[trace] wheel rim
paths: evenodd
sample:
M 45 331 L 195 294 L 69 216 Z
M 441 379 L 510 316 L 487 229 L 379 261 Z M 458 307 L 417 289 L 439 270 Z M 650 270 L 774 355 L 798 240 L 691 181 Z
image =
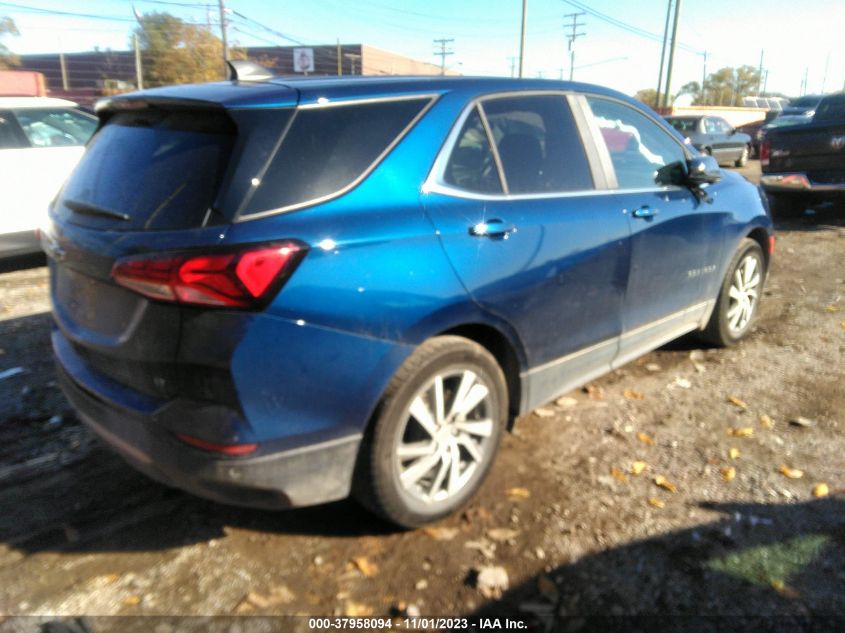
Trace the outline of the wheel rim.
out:
M 405 416 L 405 423 L 399 436 L 395 452 L 400 485 L 409 495 L 426 504 L 436 504 L 452 499 L 467 487 L 484 463 L 495 426 L 495 413 L 491 395 L 491 389 L 482 376 L 468 368 L 458 368 L 445 371 L 434 376 L 413 398 Z
M 761 268 L 759 258 L 749 253 L 740 263 L 735 270 L 729 292 L 730 302 L 726 317 L 730 330 L 735 334 L 743 331 L 748 327 L 757 305 L 758 299 L 758 291 L 762 280 L 761 275 Z

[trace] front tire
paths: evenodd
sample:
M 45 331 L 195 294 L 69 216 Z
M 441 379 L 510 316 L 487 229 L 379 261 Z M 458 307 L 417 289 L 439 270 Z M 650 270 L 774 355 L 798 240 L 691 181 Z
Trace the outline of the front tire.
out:
M 362 447 L 356 477 L 354 494 L 361 503 L 382 517 L 400 526 L 412 528 L 437 520 L 452 513 L 468 501 L 481 485 L 493 461 L 508 416 L 508 394 L 504 374 L 493 356 L 483 347 L 465 338 L 454 336 L 439 336 L 426 341 L 404 362 L 389 384 L 376 412 L 372 426 Z
M 725 347 L 734 345 L 747 335 L 756 316 L 766 274 L 766 264 L 762 249 L 757 242 L 749 238 L 744 238 L 730 263 L 719 293 L 714 310 L 702 336 L 706 341 L 716 346 Z

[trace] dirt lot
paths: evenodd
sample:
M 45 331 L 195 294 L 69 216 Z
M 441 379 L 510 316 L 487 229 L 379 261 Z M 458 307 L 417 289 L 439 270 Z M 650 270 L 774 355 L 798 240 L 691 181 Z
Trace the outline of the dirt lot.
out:
M 349 502 L 279 514 L 220 506 L 147 481 L 94 441 L 71 413 L 54 383 L 50 356 L 45 267 L 33 267 L 0 274 L 0 375 L 19 366 L 23 372 L 0 379 L 0 615 L 146 615 L 315 614 L 386 615 L 404 612 L 440 615 L 510 614 L 531 625 L 579 629 L 587 616 L 631 614 L 845 616 L 845 209 L 828 207 L 779 226 L 778 245 L 756 330 L 744 344 L 729 350 L 701 349 L 694 340 L 676 342 L 517 421 L 515 433 L 506 438 L 492 475 L 466 512 L 428 529 L 398 533 Z M 509 586 L 500 598 L 475 586 L 484 567 L 503 567 Z

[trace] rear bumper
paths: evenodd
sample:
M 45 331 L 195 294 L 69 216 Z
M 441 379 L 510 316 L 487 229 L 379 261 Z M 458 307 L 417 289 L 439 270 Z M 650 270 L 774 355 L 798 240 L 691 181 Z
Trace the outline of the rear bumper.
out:
M 761 175 L 761 186 L 768 192 L 805 192 L 834 193 L 845 193 L 845 182 L 839 183 L 824 183 L 813 181 L 805 172 L 790 172 L 788 173 L 766 174 Z
M 346 498 L 350 493 L 352 478 L 361 438 L 358 434 L 307 445 L 287 448 L 274 442 L 272 452 L 259 450 L 253 457 L 224 457 L 189 446 L 178 440 L 169 429 L 168 415 L 183 415 L 189 410 L 194 425 L 202 427 L 202 416 L 219 416 L 219 412 L 201 407 L 158 405 L 145 399 L 118 403 L 110 398 L 109 390 L 96 383 L 59 332 L 55 332 L 53 341 L 60 386 L 73 407 L 86 425 L 133 466 L 153 479 L 215 501 L 235 505 L 273 509 L 308 506 Z
M 20 232 L 0 234 L 0 258 L 11 257 L 38 253 L 42 251 L 40 242 L 37 234 L 35 230 L 29 230 Z

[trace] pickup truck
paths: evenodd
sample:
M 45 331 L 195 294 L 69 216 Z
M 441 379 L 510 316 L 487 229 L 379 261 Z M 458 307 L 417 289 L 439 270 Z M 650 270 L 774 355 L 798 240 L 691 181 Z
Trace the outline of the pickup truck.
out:
M 761 184 L 769 196 L 775 213 L 781 215 L 791 215 L 802 213 L 805 207 L 821 199 L 845 198 L 845 91 L 825 96 L 818 105 L 811 122 L 802 125 L 779 127 L 768 130 L 760 148 L 760 158 L 762 171 Z

